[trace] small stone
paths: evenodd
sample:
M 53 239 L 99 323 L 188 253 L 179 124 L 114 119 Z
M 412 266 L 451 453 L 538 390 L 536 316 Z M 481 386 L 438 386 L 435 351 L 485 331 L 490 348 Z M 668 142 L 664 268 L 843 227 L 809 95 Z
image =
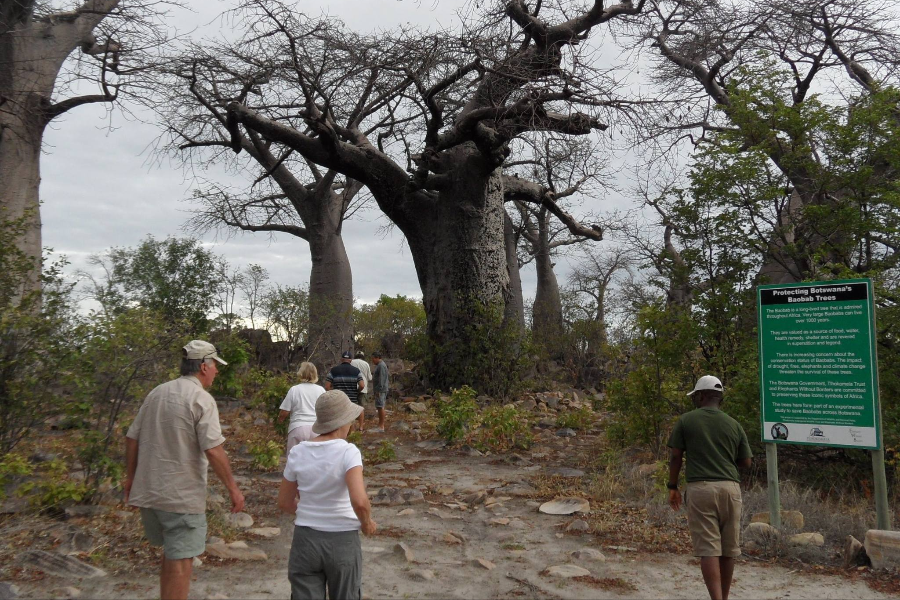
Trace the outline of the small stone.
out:
M 248 530 L 249 533 L 260 537 L 267 538 L 274 538 L 279 536 L 281 532 L 281 529 L 277 527 L 261 527 L 259 528 L 252 528 Z
M 566 532 L 577 532 L 575 533 L 589 532 L 590 528 L 589 524 L 585 521 L 581 519 L 577 519 L 571 523 L 566 527 Z
M 869 557 L 872 563 L 872 567 L 876 569 L 895 569 L 900 568 L 900 532 L 895 531 L 877 530 L 872 530 L 867 531 L 864 542 L 865 550 Z
M 559 498 L 545 503 L 540 506 L 539 512 L 552 515 L 569 515 L 578 512 L 587 514 L 590 510 L 590 504 L 586 499 L 575 497 L 567 497 L 565 498 Z
M 496 525 L 498 525 L 505 526 L 510 524 L 510 519 L 508 518 L 502 517 L 504 518 L 493 518 L 489 520 L 489 523 Z
M 192 563 L 192 567 L 194 568 L 198 568 L 202 567 L 203 563 L 203 561 L 198 557 L 193 557 Z
M 799 511 L 795 511 L 781 510 L 781 520 L 782 526 L 796 531 L 800 531 L 804 528 L 805 522 L 803 514 Z M 769 512 L 754 513 L 751 518 L 751 523 L 760 523 L 771 524 Z
M 792 545 L 799 546 L 813 546 L 820 547 L 824 546 L 824 538 L 822 534 L 818 533 L 801 533 L 792 535 L 787 538 L 787 542 Z
M 411 508 L 407 508 L 402 510 L 398 512 L 398 516 L 409 516 L 415 514 L 415 510 Z
M 605 562 L 606 558 L 604 554 L 598 550 L 586 547 L 573 551 L 568 555 L 572 558 L 578 560 L 586 561 Z
M 430 581 L 434 579 L 435 575 L 433 571 L 426 569 L 421 570 L 416 570 L 410 571 L 410 577 L 415 580 L 420 581 Z
M 82 593 L 80 589 L 76 587 L 72 586 L 67 586 L 59 590 L 58 595 L 60 598 L 71 599 L 76 599 L 80 597 Z
M 82 562 L 74 557 L 38 550 L 24 552 L 19 559 L 28 566 L 46 573 L 66 577 L 80 577 L 84 578 L 105 577 L 107 572 Z
M 393 552 L 394 554 L 403 558 L 406 562 L 411 563 L 415 562 L 415 558 L 414 554 L 408 546 L 405 543 L 401 542 L 394 545 Z
M 554 577 L 563 578 L 569 578 L 585 576 L 589 576 L 592 574 L 588 570 L 578 566 L 569 564 L 559 565 L 551 566 L 544 570 L 544 574 Z
M 848 535 L 844 546 L 843 555 L 843 568 L 846 569 L 859 563 L 861 558 L 865 551 L 863 544 L 857 540 L 854 536 Z
M 230 513 L 226 515 L 225 520 L 230 526 L 238 528 L 245 529 L 252 527 L 254 523 L 254 520 L 252 516 L 244 512 L 237 513 Z
M 237 541 L 227 544 L 223 543 L 213 544 L 206 543 L 206 553 L 221 558 L 254 561 L 264 561 L 268 558 L 265 552 L 257 548 L 251 548 L 243 541 Z
M 497 566 L 489 560 L 482 558 L 477 558 L 472 561 L 473 566 L 479 567 L 489 571 L 494 569 Z

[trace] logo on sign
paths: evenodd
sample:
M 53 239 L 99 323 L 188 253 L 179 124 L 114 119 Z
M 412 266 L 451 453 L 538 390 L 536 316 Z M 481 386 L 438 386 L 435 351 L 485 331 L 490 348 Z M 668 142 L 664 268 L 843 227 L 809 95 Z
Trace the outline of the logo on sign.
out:
M 775 440 L 787 440 L 789 432 L 787 427 L 782 423 L 777 423 L 772 426 L 771 431 L 771 437 Z

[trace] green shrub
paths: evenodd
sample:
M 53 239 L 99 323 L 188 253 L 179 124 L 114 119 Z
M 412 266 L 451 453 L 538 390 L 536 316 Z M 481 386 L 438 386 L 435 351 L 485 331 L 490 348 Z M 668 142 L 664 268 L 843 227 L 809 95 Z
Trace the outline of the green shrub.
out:
M 279 466 L 279 457 L 284 453 L 284 448 L 282 444 L 272 440 L 267 441 L 263 441 L 250 445 L 249 452 L 253 459 L 253 464 L 258 467 L 265 470 L 271 470 Z
M 504 451 L 515 448 L 526 449 L 532 445 L 533 438 L 528 420 L 527 414 L 518 410 L 512 406 L 495 406 L 486 409 L 481 416 L 481 426 L 474 444 L 481 449 L 489 449 L 495 451 Z
M 440 400 L 436 403 L 438 420 L 436 429 L 438 434 L 448 442 L 453 443 L 464 438 L 477 414 L 476 391 L 465 385 L 460 388 L 452 390 L 450 400 Z
M 585 406 L 575 410 L 559 413 L 557 420 L 557 427 L 562 428 L 569 428 L 575 430 L 586 430 L 590 428 L 594 420 L 594 414 L 590 407 Z

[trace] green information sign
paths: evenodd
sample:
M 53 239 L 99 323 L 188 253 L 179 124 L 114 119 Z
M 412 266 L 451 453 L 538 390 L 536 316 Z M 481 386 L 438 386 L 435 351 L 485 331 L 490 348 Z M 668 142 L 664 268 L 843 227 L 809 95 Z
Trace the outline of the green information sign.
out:
M 762 438 L 764 442 L 879 449 L 881 444 L 876 352 L 874 303 L 871 280 L 866 279 L 795 284 L 758 286 L 758 297 Z

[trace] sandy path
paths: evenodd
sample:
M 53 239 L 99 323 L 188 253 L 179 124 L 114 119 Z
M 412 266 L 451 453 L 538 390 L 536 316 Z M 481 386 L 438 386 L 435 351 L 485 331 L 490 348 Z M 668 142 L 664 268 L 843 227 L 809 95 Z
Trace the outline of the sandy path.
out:
M 689 556 L 611 550 L 594 536 L 559 533 L 572 518 L 539 514 L 534 500 L 493 492 L 493 497 L 506 498 L 492 506 L 463 511 L 445 507 L 471 493 L 525 480 L 530 473 L 489 458 L 465 458 L 443 451 L 429 452 L 408 444 L 398 447 L 399 461 L 367 469 L 367 483 L 373 492 L 385 485 L 410 488 L 428 484 L 427 502 L 409 506 L 374 506 L 374 518 L 389 535 L 363 539 L 364 557 L 363 595 L 369 598 L 699 598 L 706 597 L 698 567 Z M 288 598 L 290 594 L 285 571 L 290 544 L 291 518 L 275 514 L 274 501 L 278 478 L 271 475 L 257 478 L 256 492 L 248 495 L 248 504 L 259 524 L 281 526 L 280 537 L 263 541 L 245 537 L 251 545 L 263 548 L 270 556 L 266 562 L 230 562 L 224 565 L 204 565 L 196 570 L 190 598 Z M 789 599 L 888 598 L 861 583 L 836 576 L 804 574 L 750 560 L 741 560 L 737 566 L 732 598 Z M 137 572 L 130 576 L 117 575 L 81 582 L 48 578 L 39 585 L 20 584 L 22 597 L 49 597 L 61 586 L 75 585 L 83 591 L 82 598 L 157 598 L 157 579 L 150 574 Z M 595 582 L 558 579 L 540 574 L 546 567 L 574 563 L 589 570 Z M 605 553 L 606 562 L 569 558 L 569 553 L 589 546 Z M 413 551 L 415 561 L 410 563 L 393 552 L 395 543 L 402 541 Z M 443 538 L 451 530 L 465 538 L 462 544 L 450 544 Z M 472 563 L 480 557 L 497 565 L 491 571 Z M 414 514 L 397 515 L 408 507 Z M 443 496 L 433 493 L 443 487 Z

